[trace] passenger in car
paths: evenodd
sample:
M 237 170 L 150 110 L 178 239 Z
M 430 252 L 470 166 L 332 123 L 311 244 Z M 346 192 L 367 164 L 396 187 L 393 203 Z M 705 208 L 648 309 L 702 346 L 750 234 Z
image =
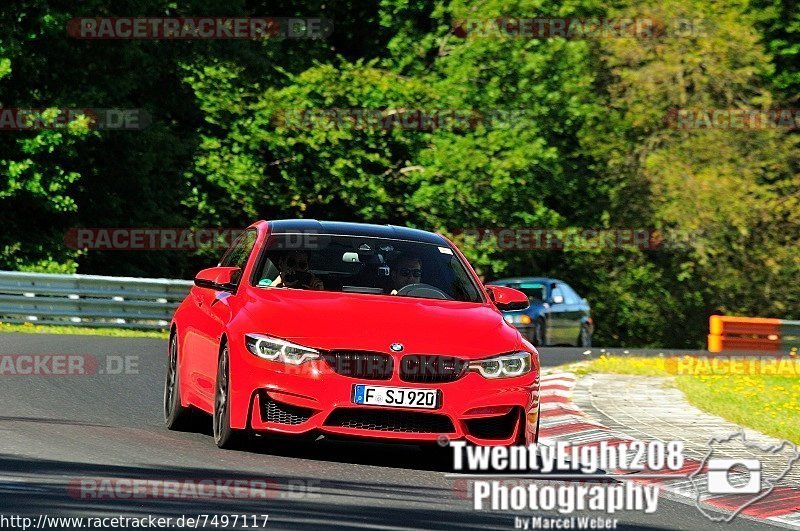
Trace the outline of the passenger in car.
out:
M 408 285 L 421 283 L 422 271 L 422 261 L 419 257 L 410 255 L 401 255 L 390 265 L 391 271 L 390 276 L 392 287 L 390 294 L 396 295 L 400 289 Z
M 322 281 L 309 271 L 310 267 L 309 257 L 305 251 L 290 251 L 281 255 L 278 259 L 278 268 L 280 272 L 277 278 L 271 282 L 271 286 L 278 287 L 287 287 L 300 289 L 323 290 L 324 288 Z

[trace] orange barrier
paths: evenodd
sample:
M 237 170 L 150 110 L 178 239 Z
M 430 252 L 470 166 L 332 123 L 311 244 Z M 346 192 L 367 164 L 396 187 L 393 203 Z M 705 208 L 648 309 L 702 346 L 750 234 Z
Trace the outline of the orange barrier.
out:
M 742 350 L 766 352 L 777 352 L 788 349 L 797 343 L 796 337 L 800 331 L 800 322 L 769 318 L 740 317 L 713 315 L 709 320 L 708 351 L 713 352 L 719 352 L 731 350 Z

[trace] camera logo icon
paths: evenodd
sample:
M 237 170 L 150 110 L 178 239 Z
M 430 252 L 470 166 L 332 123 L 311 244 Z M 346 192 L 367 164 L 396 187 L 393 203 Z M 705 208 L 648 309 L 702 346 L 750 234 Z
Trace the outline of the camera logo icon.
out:
M 692 485 L 694 501 L 700 512 L 710 520 L 716 522 L 729 522 L 749 507 L 771 495 L 775 489 L 793 469 L 794 465 L 800 461 L 800 453 L 795 445 L 788 441 L 749 442 L 743 428 L 728 435 L 712 437 L 707 444 L 708 451 L 694 472 L 687 476 Z M 704 503 L 707 497 L 722 503 L 727 508 L 723 510 L 713 503 Z
M 761 478 L 761 462 L 757 459 L 729 459 L 717 458 L 708 460 L 707 479 L 707 489 L 709 494 L 757 494 L 762 490 Z

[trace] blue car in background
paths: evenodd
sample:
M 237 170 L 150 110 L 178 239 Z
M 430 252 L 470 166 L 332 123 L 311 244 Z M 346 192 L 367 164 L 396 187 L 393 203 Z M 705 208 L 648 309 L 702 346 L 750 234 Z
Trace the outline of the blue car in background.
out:
M 527 294 L 530 304 L 529 309 L 503 312 L 505 320 L 515 326 L 534 346 L 563 345 L 573 345 L 590 348 L 594 329 L 590 307 L 587 301 L 579 296 L 569 285 L 559 279 L 538 277 L 520 277 L 495 280 L 487 284 L 507 286 Z

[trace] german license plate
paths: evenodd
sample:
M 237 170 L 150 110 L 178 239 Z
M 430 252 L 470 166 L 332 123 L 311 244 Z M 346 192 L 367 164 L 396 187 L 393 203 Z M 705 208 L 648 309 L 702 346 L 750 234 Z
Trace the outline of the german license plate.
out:
M 436 409 L 439 405 L 439 391 L 435 389 L 405 388 L 355 384 L 353 390 L 353 403 L 361 405 L 369 405 L 429 409 Z

